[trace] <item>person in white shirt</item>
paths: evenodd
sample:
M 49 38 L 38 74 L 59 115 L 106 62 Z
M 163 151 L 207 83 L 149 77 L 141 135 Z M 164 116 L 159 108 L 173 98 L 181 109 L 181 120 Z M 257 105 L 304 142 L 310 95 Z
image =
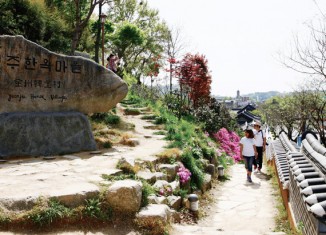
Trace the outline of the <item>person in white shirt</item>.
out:
M 255 157 L 256 155 L 257 157 L 257 152 L 254 139 L 254 135 L 253 130 L 249 129 L 246 129 L 245 132 L 245 136 L 241 138 L 240 143 L 240 158 L 244 160 L 246 171 L 247 169 L 247 180 L 248 182 L 252 182 L 251 176 L 252 170 L 253 161 Z
M 259 121 L 255 121 L 257 122 L 254 122 L 254 133 L 255 143 L 258 155 L 257 158 L 254 159 L 253 163 L 254 167 L 254 171 L 260 172 L 262 168 L 263 164 L 263 152 L 265 151 L 266 147 L 266 132 L 262 130 L 261 129 L 261 124 Z

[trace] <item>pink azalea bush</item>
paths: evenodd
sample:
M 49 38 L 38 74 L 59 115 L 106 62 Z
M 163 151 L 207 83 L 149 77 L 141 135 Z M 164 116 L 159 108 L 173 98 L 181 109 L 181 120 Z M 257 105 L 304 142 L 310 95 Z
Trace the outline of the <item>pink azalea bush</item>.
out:
M 178 170 L 177 174 L 179 177 L 180 183 L 183 184 L 187 183 L 190 179 L 191 175 L 191 173 L 188 169 L 183 166 L 181 166 Z
M 236 161 L 240 161 L 240 145 L 239 147 L 240 138 L 235 132 L 231 131 L 229 131 L 225 128 L 221 128 L 217 133 L 213 134 L 214 138 L 220 143 L 220 148 L 222 148 L 218 150 L 217 155 L 219 156 L 221 155 L 221 151 L 225 152 L 226 154 L 230 156 Z
M 173 191 L 171 186 L 169 185 L 165 185 L 158 190 L 158 194 L 161 196 L 168 196 L 173 194 Z

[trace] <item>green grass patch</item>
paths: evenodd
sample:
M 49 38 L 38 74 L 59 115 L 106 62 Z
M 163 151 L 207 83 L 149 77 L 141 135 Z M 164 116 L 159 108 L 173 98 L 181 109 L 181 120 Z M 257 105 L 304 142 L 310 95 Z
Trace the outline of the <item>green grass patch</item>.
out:
M 145 115 L 141 117 L 141 119 L 146 120 L 155 120 L 157 117 L 157 115 Z
M 278 213 L 275 218 L 276 227 L 274 229 L 275 232 L 283 232 L 287 234 L 288 235 L 298 235 L 303 234 L 298 231 L 293 231 L 288 220 L 288 215 L 283 203 L 283 200 L 279 192 L 279 187 L 278 183 L 277 178 L 273 169 L 269 166 L 267 166 L 267 171 L 269 175 L 272 175 L 271 179 L 271 183 L 274 191 L 273 194 L 275 198 L 276 202 L 276 206 Z
M 57 219 L 67 217 L 71 214 L 71 210 L 58 202 L 57 200 L 52 199 L 48 201 L 43 199 L 40 199 L 36 206 L 27 214 L 27 218 L 31 220 L 32 220 L 32 222 L 41 227 L 47 225 L 51 224 L 53 222 Z
M 152 133 L 155 135 L 166 135 L 166 132 L 161 130 L 162 131 L 158 131 Z
M 159 125 L 167 123 L 167 118 L 165 117 L 158 116 L 160 117 L 156 117 L 154 121 L 154 124 Z
M 129 179 L 136 179 L 136 175 L 134 174 L 129 174 L 113 175 L 108 175 L 104 174 L 103 173 L 102 178 L 109 181 L 115 181 Z
M 120 117 L 114 114 L 110 113 L 95 113 L 90 117 L 92 121 L 100 123 L 104 123 L 108 125 L 116 125 L 120 123 Z

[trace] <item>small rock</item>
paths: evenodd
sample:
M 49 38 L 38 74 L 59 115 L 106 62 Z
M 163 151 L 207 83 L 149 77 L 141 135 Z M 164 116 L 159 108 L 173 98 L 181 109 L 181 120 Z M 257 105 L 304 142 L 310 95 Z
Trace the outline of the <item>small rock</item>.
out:
M 101 154 L 103 152 L 101 151 L 91 151 L 90 154 Z
M 56 158 L 53 156 L 47 156 L 43 157 L 43 160 L 54 160 Z

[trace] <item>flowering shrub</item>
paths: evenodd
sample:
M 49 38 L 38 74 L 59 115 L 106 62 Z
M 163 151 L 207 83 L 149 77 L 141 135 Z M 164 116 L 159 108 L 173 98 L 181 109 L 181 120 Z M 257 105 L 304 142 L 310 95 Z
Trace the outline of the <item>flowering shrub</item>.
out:
M 229 131 L 225 128 L 221 128 L 217 133 L 213 134 L 214 138 L 220 143 L 220 146 L 221 148 L 217 154 L 221 154 L 220 151 L 222 150 L 228 155 L 232 157 L 235 161 L 239 161 L 240 159 L 240 145 L 239 147 L 240 138 L 235 132 L 231 131 Z
M 172 195 L 173 191 L 171 186 L 169 185 L 165 185 L 158 190 L 158 194 L 161 196 L 167 196 Z
M 180 183 L 183 184 L 187 183 L 190 179 L 191 173 L 188 169 L 183 166 L 181 166 L 178 170 L 177 174 L 179 177 Z
M 218 157 L 222 156 L 222 154 L 224 151 L 225 150 L 217 149 L 216 150 L 216 154 Z

